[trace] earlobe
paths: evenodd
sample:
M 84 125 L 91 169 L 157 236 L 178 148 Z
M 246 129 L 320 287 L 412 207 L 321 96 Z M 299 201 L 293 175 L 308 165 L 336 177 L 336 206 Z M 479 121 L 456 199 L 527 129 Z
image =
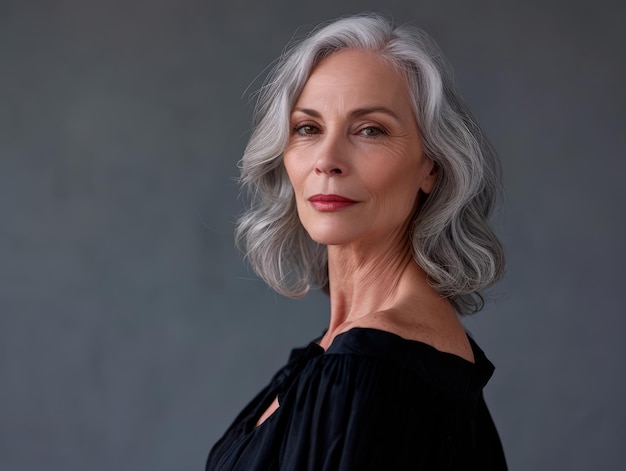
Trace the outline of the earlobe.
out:
M 420 188 L 423 193 L 427 194 L 431 193 L 436 183 L 439 173 L 439 167 L 436 162 L 430 160 L 431 166 L 429 174 L 423 178 Z

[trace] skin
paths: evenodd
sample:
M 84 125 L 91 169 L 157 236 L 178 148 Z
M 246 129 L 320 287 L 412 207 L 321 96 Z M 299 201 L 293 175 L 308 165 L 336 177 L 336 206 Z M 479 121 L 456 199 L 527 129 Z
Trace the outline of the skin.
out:
M 435 165 L 424 153 L 418 125 L 414 114 L 405 80 L 388 62 L 375 53 L 355 50 L 342 50 L 325 59 L 314 69 L 292 111 L 290 141 L 284 153 L 284 164 L 293 187 L 300 221 L 313 239 L 328 246 L 328 257 L 331 313 L 328 331 L 319 343 L 326 350 L 337 335 L 354 327 L 367 327 L 393 332 L 407 339 L 420 341 L 473 363 L 473 354 L 463 327 L 449 302 L 428 285 L 426 275 L 413 259 L 408 232 L 410 219 L 419 205 L 420 195 L 431 193 L 438 177 Z M 308 199 L 316 194 L 333 194 L 347 197 L 356 203 L 333 211 L 322 211 Z M 259 420 L 260 424 L 279 407 L 276 399 Z

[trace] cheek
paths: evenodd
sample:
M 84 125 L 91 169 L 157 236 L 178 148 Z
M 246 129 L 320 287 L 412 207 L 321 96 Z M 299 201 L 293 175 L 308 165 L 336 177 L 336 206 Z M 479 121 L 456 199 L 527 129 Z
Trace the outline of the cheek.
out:
M 396 224 L 400 221 L 404 222 L 411 217 L 417 206 L 419 193 L 418 189 L 417 178 L 414 171 L 410 169 L 404 169 L 400 172 L 387 172 L 379 173 L 375 181 L 373 181 L 370 190 L 377 203 L 379 213 L 391 224 Z
M 286 158 L 283 162 L 284 169 L 290 183 L 299 214 L 302 207 L 303 202 L 302 199 L 304 194 L 305 186 L 306 174 L 301 167 L 294 165 L 293 159 Z
M 368 185 L 377 196 L 384 199 L 393 199 L 396 203 L 401 204 L 405 202 L 412 205 L 418 193 L 418 174 L 411 168 L 389 169 L 382 169 L 378 168 L 371 172 Z
M 283 166 L 290 182 L 295 191 L 297 184 L 298 180 L 296 170 L 292 163 L 292 159 L 290 159 L 285 156 L 283 159 Z

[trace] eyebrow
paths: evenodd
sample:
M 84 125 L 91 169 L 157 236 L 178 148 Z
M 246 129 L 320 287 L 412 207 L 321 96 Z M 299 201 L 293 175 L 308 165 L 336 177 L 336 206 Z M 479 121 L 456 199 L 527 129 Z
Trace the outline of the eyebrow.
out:
M 381 113 L 389 115 L 399 121 L 401 120 L 398 115 L 392 110 L 386 107 L 382 106 L 372 106 L 374 107 L 359 108 L 351 111 L 350 116 L 356 118 L 366 115 L 374 113 Z M 300 112 L 316 118 L 321 118 L 321 114 L 317 111 L 313 109 L 305 108 L 294 108 L 293 112 Z

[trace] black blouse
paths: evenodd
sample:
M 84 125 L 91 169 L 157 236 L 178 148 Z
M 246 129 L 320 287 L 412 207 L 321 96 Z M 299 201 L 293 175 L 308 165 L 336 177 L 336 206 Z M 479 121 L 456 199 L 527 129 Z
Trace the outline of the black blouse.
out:
M 455 355 L 441 352 L 426 344 L 383 331 L 369 328 L 355 328 L 337 336 L 326 353 L 317 343 L 293 351 L 288 362 L 242 412 L 210 452 L 205 471 L 258 470 L 304 471 L 425 470 L 507 470 L 499 438 L 481 392 L 495 369 L 477 345 L 470 339 L 475 361 L 471 363 Z M 255 424 L 277 395 L 280 407 L 257 428 Z

